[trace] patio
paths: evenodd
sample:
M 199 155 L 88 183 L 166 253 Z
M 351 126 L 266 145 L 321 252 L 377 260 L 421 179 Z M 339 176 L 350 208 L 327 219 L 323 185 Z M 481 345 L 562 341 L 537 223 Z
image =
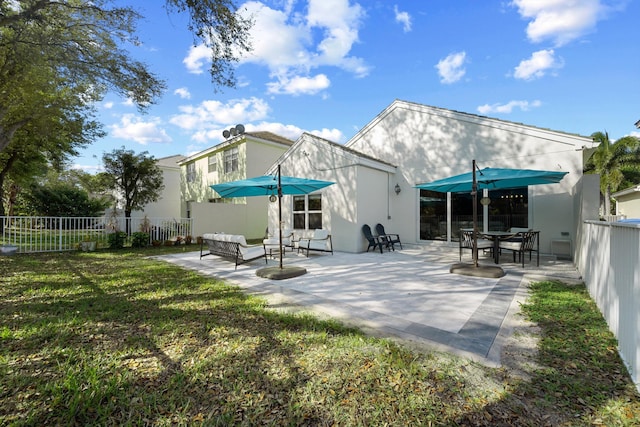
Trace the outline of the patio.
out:
M 274 309 L 308 311 L 321 316 L 337 318 L 346 324 L 356 326 L 373 335 L 399 339 L 412 345 L 425 346 L 462 355 L 492 366 L 499 365 L 502 345 L 518 321 L 518 302 L 526 298 L 526 282 L 553 279 L 568 283 L 581 282 L 579 274 L 571 262 L 558 260 L 550 256 L 541 255 L 539 268 L 527 260 L 524 271 L 518 262 L 513 263 L 511 254 L 502 255 L 500 264 L 507 274 L 499 279 L 462 276 L 449 273 L 450 266 L 458 261 L 458 247 L 436 245 L 426 246 L 405 246 L 404 250 L 392 252 L 312 254 L 309 258 L 287 251 L 284 261 L 285 265 L 305 267 L 309 273 L 293 279 L 273 281 L 255 276 L 255 271 L 265 265 L 261 259 L 241 266 L 234 272 L 233 263 L 214 256 L 200 259 L 198 251 L 158 257 L 164 260 L 201 273 L 227 280 L 251 293 L 264 297 Z M 488 254 L 480 258 L 480 264 L 492 265 L 492 258 Z M 278 266 L 278 259 L 269 259 L 268 266 Z M 471 262 L 470 255 L 466 254 L 462 261 Z

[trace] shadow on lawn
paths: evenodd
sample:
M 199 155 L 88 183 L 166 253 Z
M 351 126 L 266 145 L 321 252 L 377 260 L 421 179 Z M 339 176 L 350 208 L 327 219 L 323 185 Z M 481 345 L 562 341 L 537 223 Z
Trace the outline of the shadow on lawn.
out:
M 581 425 L 612 402 L 637 402 L 626 407 L 638 410 L 637 395 L 624 372 L 610 337 L 590 337 L 584 326 L 595 320 L 580 318 L 581 309 L 562 303 L 557 310 L 576 311 L 576 322 L 559 324 L 553 321 L 560 314 L 536 320 L 543 330 L 540 357 L 542 367 L 527 381 L 513 380 L 506 371 L 480 367 L 484 380 L 506 385 L 506 391 L 498 399 L 474 400 L 468 390 L 474 387 L 464 373 L 426 367 L 427 354 L 422 358 L 387 343 L 367 341 L 361 333 L 333 322 L 263 310 L 262 302 L 227 284 L 160 262 L 142 261 L 141 257 L 129 254 L 65 254 L 41 256 L 31 271 L 17 271 L 8 263 L 0 262 L 2 304 L 0 308 L 2 356 L 0 367 L 0 423 L 23 425 L 65 424 L 134 424 L 281 425 L 418 424 L 431 420 L 434 425 Z M 586 335 L 591 341 L 575 344 L 577 337 Z M 559 295 L 565 288 L 551 289 Z
M 311 338 L 316 332 L 320 343 L 327 334 L 358 334 L 333 323 L 261 311 L 261 304 L 234 288 L 163 264 L 146 266 L 142 276 L 132 264 L 130 269 L 114 274 L 109 259 L 92 259 L 91 255 L 46 255 L 40 267 L 42 274 L 37 280 L 20 284 L 3 303 L 3 323 L 12 331 L 21 331 L 17 336 L 2 339 L 4 348 L 20 366 L 0 389 L 0 419 L 26 424 L 67 423 L 85 424 L 100 421 L 152 424 L 168 419 L 177 422 L 197 421 L 201 417 L 223 423 L 262 422 L 270 417 L 276 420 L 289 409 L 290 393 L 306 382 L 308 375 L 293 355 L 300 345 L 314 345 Z M 323 408 L 310 404 L 305 410 L 305 423 L 332 418 Z M 286 336 L 301 334 L 298 345 Z M 32 380 L 47 377 L 47 382 Z

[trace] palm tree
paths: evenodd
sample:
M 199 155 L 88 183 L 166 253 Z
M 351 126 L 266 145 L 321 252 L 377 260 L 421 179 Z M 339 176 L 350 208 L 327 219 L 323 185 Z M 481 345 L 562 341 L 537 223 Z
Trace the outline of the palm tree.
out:
M 584 173 L 595 173 L 600 175 L 600 184 L 601 194 L 604 200 L 604 211 L 605 215 L 611 214 L 610 200 L 611 202 L 611 194 L 617 191 L 625 181 L 629 185 L 637 183 L 629 182 L 625 175 L 625 171 L 636 171 L 640 169 L 640 140 L 632 136 L 626 136 L 617 140 L 613 144 L 610 140 L 607 132 L 596 132 L 591 135 L 594 141 L 599 143 L 597 148 L 586 162 L 584 169 Z

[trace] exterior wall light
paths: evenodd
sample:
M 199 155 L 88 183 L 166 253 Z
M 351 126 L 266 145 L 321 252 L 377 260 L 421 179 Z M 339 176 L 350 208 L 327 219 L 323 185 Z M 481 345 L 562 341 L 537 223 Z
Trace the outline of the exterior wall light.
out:
M 401 186 L 400 188 L 399 184 L 396 184 L 394 188 L 395 193 L 398 195 L 399 195 L 401 191 Z
M 273 203 L 277 201 L 277 196 L 273 194 L 269 196 L 269 201 Z

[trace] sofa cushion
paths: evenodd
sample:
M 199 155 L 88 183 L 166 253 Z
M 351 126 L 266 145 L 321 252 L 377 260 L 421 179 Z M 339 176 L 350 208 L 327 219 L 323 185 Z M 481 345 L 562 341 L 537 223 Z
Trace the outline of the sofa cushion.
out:
M 328 237 L 328 230 L 324 229 L 315 229 L 314 232 L 312 239 L 320 239 L 318 240 L 327 239 Z

